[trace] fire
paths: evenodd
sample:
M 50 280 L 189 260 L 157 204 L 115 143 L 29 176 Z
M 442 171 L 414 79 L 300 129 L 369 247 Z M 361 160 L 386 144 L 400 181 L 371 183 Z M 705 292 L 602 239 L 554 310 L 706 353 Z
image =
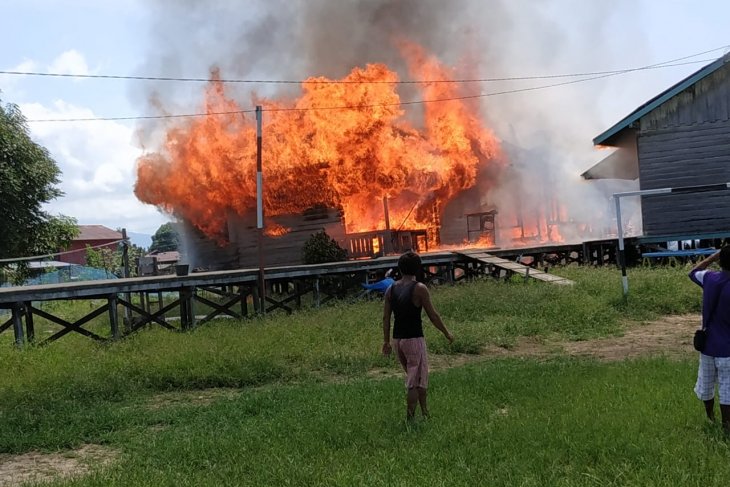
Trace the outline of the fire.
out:
M 324 77 L 310 78 L 302 83 L 300 97 L 293 100 L 254 99 L 264 110 L 263 135 L 264 209 L 266 215 L 296 214 L 318 204 L 342 208 L 348 233 L 384 229 L 383 196 L 388 196 L 390 220 L 394 226 L 426 228 L 434 222 L 434 208 L 442 208 L 459 193 L 475 186 L 479 172 L 503 163 L 498 139 L 482 122 L 475 105 L 463 99 L 462 85 L 454 83 L 422 83 L 415 86 L 417 100 L 452 99 L 418 106 L 423 113 L 420 122 L 406 115 L 396 73 L 381 63 L 355 68 L 337 84 Z M 222 238 L 230 211 L 242 215 L 256 207 L 256 139 L 254 115 L 236 113 L 187 119 L 167 131 L 164 144 L 157 152 L 146 154 L 138 159 L 136 197 L 187 220 L 213 238 Z M 414 79 L 444 81 L 452 79 L 454 72 L 414 43 L 402 42 L 398 45 Z M 205 92 L 204 112 L 235 112 L 250 108 L 230 99 L 216 71 Z
M 264 235 L 271 237 L 280 237 L 285 235 L 291 232 L 291 228 L 286 227 L 282 225 L 274 223 L 267 223 L 264 229 Z

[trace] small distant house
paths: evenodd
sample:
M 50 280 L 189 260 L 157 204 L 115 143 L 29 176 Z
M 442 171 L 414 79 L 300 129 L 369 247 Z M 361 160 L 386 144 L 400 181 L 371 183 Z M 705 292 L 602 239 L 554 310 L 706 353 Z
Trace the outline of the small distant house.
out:
M 123 237 L 121 233 L 110 229 L 102 225 L 79 225 L 79 234 L 71 243 L 70 248 L 59 256 L 59 261 L 73 264 L 86 265 L 86 247 L 93 247 L 97 250 L 103 248 L 107 248 L 111 250 L 116 250 L 120 241 Z
M 671 193 L 641 197 L 644 241 L 660 241 L 722 238 L 730 235 L 730 192 L 719 186 L 730 181 L 730 53 L 718 59 L 651 99 L 594 139 L 594 145 L 618 149 L 582 175 L 586 179 L 639 179 L 640 190 L 673 189 Z M 693 187 L 705 188 L 702 192 L 685 189 Z
M 180 253 L 177 251 L 166 251 L 162 252 L 152 252 L 139 259 L 138 266 L 138 275 L 143 276 L 150 275 L 165 274 L 173 272 L 175 264 L 177 264 L 180 259 Z

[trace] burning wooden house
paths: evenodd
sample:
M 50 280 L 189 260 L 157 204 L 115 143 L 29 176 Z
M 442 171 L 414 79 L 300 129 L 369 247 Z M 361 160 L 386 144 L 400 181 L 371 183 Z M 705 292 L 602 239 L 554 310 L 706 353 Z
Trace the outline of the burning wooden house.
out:
M 267 265 L 301 264 L 303 244 L 312 233 L 324 230 L 356 259 L 413 250 L 422 252 L 450 246 L 494 246 L 498 235 L 498 216 L 515 225 L 510 238 L 534 241 L 549 238 L 550 232 L 541 213 L 529 222 L 516 203 L 497 208 L 490 196 L 509 167 L 501 144 L 479 113 L 479 106 L 461 95 L 459 83 L 427 83 L 412 85 L 422 99 L 444 99 L 419 106 L 419 111 L 406 118 L 398 90 L 398 75 L 384 64 L 369 64 L 336 81 L 317 77 L 303 82 L 301 98 L 293 101 L 263 100 L 263 132 L 261 148 L 263 164 L 263 211 L 265 218 L 263 245 Z M 144 155 L 138 161 L 136 194 L 140 200 L 160 207 L 186 223 L 190 264 L 211 268 L 247 267 L 258 264 L 258 236 L 255 217 L 257 197 L 257 133 L 254 118 L 243 116 L 242 106 L 227 96 L 225 84 L 214 78 L 207 88 L 204 108 L 216 115 L 185 120 L 166 130 L 166 139 L 157 152 Z M 415 44 L 402 51 L 413 78 L 449 81 L 453 72 Z M 518 199 L 528 193 L 517 191 Z
M 345 219 L 341 209 L 320 206 L 310 208 L 299 214 L 278 215 L 268 218 L 262 237 L 263 260 L 267 266 L 295 265 L 303 263 L 302 252 L 305 242 L 314 234 L 323 230 L 348 252 L 348 257 L 352 259 L 370 258 L 401 253 L 410 250 L 423 253 L 429 250 L 429 241 L 442 241 L 441 227 L 419 228 L 391 228 L 386 217 L 384 229 L 363 232 L 347 233 Z M 244 215 L 229 215 L 224 240 L 214 241 L 188 222 L 183 224 L 184 250 L 188 260 L 193 266 L 210 270 L 256 267 L 259 263 L 258 244 L 258 234 L 255 212 L 251 211 Z M 496 209 L 486 212 L 470 214 L 451 221 L 443 229 L 452 232 L 452 236 L 446 235 L 446 241 L 461 244 L 468 242 L 473 244 L 494 242 Z M 384 206 L 387 212 L 387 202 Z

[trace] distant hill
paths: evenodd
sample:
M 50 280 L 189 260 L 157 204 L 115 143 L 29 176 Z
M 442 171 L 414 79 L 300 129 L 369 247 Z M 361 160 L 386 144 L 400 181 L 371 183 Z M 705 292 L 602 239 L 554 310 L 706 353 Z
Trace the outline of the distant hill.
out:
M 147 249 L 151 246 L 152 242 L 152 237 L 151 235 L 132 232 L 128 232 L 128 236 L 132 243 L 137 246 Z

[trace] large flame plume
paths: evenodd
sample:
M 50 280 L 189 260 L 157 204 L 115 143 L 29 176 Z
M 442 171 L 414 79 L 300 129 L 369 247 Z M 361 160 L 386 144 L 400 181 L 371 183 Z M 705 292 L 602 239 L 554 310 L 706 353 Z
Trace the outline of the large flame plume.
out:
M 451 100 L 419 104 L 406 115 L 397 74 L 382 63 L 355 68 L 337 84 L 326 78 L 310 78 L 301 84 L 302 96 L 293 100 L 253 99 L 264 109 L 263 136 L 264 208 L 266 215 L 293 214 L 317 205 L 342 207 L 348 233 L 385 228 L 382 199 L 388 197 L 391 224 L 405 228 L 432 226 L 435 213 L 459 193 L 475 186 L 479 174 L 503 164 L 499 141 L 477 114 L 477 104 L 465 97 L 458 83 L 448 83 L 454 72 L 414 43 L 400 42 L 400 49 L 413 79 L 433 81 L 415 84 L 414 100 Z M 235 112 L 189 119 L 167 130 L 163 148 L 140 157 L 135 192 L 138 198 L 192 223 L 210 237 L 221 239 L 230 211 L 242 215 L 256 206 L 256 134 L 253 114 L 234 113 L 246 109 L 227 96 L 218 72 L 214 72 L 205 94 L 205 113 Z

